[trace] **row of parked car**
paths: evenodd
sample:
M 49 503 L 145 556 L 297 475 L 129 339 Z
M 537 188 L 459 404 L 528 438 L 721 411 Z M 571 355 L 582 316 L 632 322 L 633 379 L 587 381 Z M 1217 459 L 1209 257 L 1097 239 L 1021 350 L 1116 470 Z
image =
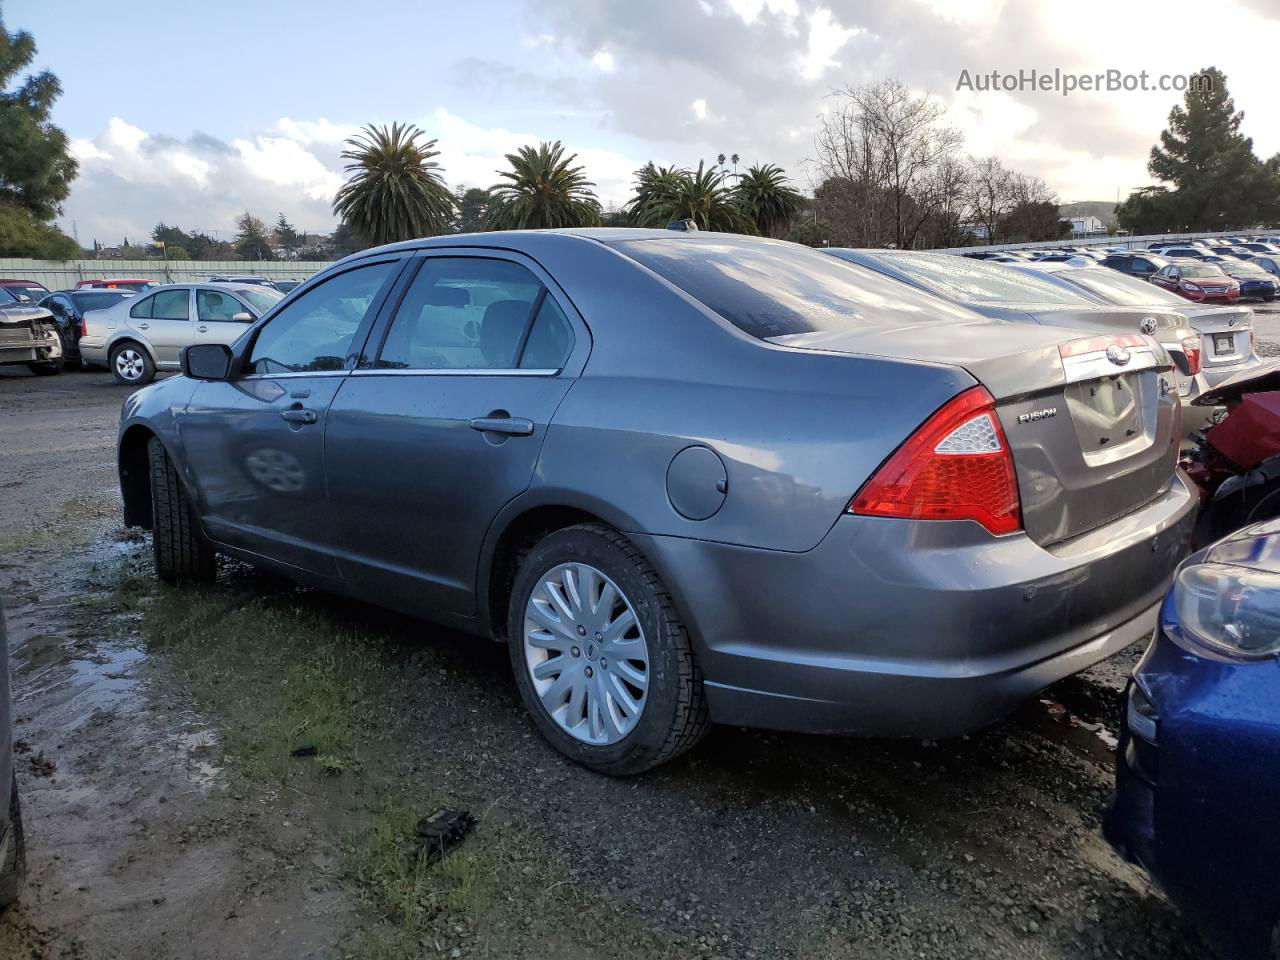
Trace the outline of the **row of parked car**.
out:
M 263 277 L 214 276 L 202 283 L 162 285 L 152 279 L 125 278 L 81 280 L 75 288 L 53 292 L 31 280 L 0 279 L 0 363 L 24 364 L 38 375 L 56 374 L 66 367 L 109 369 L 120 383 L 137 386 L 151 381 L 157 369 L 177 370 L 177 350 L 193 342 L 229 342 L 243 327 L 227 328 L 226 324 L 245 324 L 261 314 L 301 281 L 274 280 Z

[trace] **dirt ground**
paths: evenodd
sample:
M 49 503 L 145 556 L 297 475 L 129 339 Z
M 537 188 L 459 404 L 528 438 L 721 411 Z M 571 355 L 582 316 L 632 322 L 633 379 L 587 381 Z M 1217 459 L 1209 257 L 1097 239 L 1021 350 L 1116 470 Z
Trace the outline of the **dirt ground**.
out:
M 1112 749 L 1124 680 L 1139 651 L 1131 650 L 1050 690 L 1015 716 L 973 737 L 936 743 L 818 738 L 721 728 L 687 757 L 643 778 L 621 781 L 597 777 L 561 759 L 537 737 L 519 702 L 502 648 L 227 565 L 214 588 L 162 591 L 148 577 L 148 541 L 120 529 L 113 457 L 117 414 L 126 392 L 99 372 L 40 378 L 0 370 L 0 590 L 8 606 L 21 786 L 29 837 L 30 887 L 21 903 L 0 917 L 1 958 L 463 957 L 1199 958 L 1208 950 L 1139 873 L 1115 858 L 1099 834 L 1099 818 L 1112 783 Z M 412 845 L 413 821 L 438 806 L 470 809 L 480 823 L 458 850 L 437 863 Z

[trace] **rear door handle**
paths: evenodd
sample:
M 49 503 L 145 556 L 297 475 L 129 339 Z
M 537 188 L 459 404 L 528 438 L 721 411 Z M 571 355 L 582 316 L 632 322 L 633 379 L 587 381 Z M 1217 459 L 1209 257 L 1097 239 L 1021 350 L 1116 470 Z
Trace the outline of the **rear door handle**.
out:
M 512 417 L 486 417 L 472 419 L 469 424 L 473 429 L 481 432 L 505 434 L 512 436 L 528 436 L 533 433 L 534 425 L 532 421 L 524 418 Z
M 202 332 L 207 332 L 208 328 L 208 327 L 204 325 L 200 325 L 198 328 L 198 331 L 204 333 Z
M 287 422 L 307 425 L 316 423 L 317 419 L 317 414 L 314 410 L 302 408 L 289 408 L 281 411 L 280 416 Z
M 149 329 L 149 324 L 143 323 L 137 325 L 139 329 L 144 330 Z

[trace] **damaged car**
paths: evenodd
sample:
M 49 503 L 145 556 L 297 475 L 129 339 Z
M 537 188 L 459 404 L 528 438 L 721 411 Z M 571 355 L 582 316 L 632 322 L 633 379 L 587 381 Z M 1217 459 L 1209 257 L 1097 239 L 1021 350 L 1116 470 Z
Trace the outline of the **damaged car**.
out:
M 562 753 L 603 774 L 635 775 L 696 745 L 712 723 L 852 735 L 934 737 L 964 734 L 997 719 L 1041 689 L 1149 635 L 1169 577 L 1187 550 L 1195 499 L 1176 467 L 1181 416 L 1172 360 L 1157 340 L 1136 330 L 1109 333 L 988 318 L 874 271 L 786 241 L 713 233 L 606 228 L 436 237 L 364 251 L 318 273 L 229 344 L 199 343 L 181 351 L 181 374 L 132 393 L 123 404 L 117 450 L 126 524 L 151 529 L 156 573 L 166 581 L 215 577 L 219 554 L 506 644 L 520 694 L 539 732 Z
M 61 373 L 63 365 L 63 344 L 53 315 L 49 310 L 20 299 L 6 288 L 0 286 L 0 364 L 22 364 L 38 375 L 51 375 Z

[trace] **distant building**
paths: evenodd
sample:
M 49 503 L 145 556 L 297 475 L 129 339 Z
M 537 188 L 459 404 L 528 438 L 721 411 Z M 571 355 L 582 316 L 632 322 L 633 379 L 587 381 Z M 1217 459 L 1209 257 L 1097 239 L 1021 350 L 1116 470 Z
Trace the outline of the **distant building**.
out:
M 1087 236 L 1106 232 L 1105 227 L 1101 220 L 1097 216 L 1070 217 L 1072 237 Z

